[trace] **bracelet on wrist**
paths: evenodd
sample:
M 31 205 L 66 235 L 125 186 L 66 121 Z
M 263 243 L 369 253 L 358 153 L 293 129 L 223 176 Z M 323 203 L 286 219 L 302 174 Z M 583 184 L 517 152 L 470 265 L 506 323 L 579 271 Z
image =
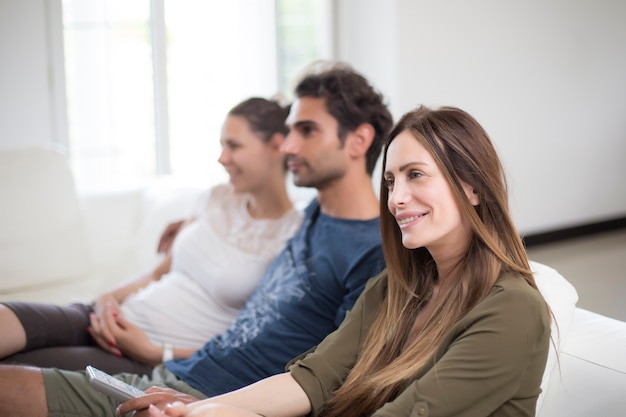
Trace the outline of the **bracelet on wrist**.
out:
M 163 343 L 162 348 L 163 346 L 162 361 L 163 362 L 165 362 L 174 359 L 174 348 L 173 344 L 169 343 Z

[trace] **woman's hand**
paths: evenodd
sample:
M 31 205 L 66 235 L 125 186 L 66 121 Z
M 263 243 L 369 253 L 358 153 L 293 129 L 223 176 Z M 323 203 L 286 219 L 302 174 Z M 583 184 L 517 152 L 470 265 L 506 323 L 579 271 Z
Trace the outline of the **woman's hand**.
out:
M 154 366 L 162 362 L 162 347 L 154 344 L 152 342 L 144 331 L 126 319 L 122 316 L 118 314 L 110 328 L 116 343 L 116 347 L 120 352 L 129 357 L 143 363 Z
M 110 353 L 119 357 L 125 355 L 136 360 L 153 366 L 161 362 L 162 354 L 162 348 L 152 343 L 145 332 L 122 316 L 118 304 L 111 302 L 106 302 L 105 307 L 100 309 L 101 313 L 98 317 L 94 312 L 90 316 L 91 325 L 88 329 L 91 335 L 101 348 Z
M 119 315 L 120 306 L 116 299 L 112 295 L 107 293 L 98 298 L 94 306 L 94 312 L 89 315 L 90 325 L 87 330 L 99 346 L 106 351 L 117 356 L 121 356 L 120 350 L 116 347 L 117 342 L 111 328 L 111 324 L 115 322 L 115 317 Z
M 288 373 L 282 373 L 264 379 L 255 383 L 234 391 L 203 400 L 191 400 L 190 396 L 175 397 L 167 394 L 177 391 L 152 388 L 146 391 L 147 395 L 127 401 L 118 407 L 118 414 L 123 414 L 135 410 L 142 410 L 135 413 L 135 417 L 248 417 L 271 416 L 304 416 L 311 413 L 311 404 L 305 392 L 292 376 Z
M 188 415 L 187 412 L 188 412 L 187 408 L 185 404 L 181 402 L 175 402 L 165 406 L 164 410 L 162 410 L 157 407 L 151 404 L 149 408 L 149 413 L 150 417 L 184 417 Z
M 134 417 L 145 417 L 157 412 L 164 413 L 160 410 L 166 410 L 167 406 L 173 404 L 177 404 L 176 408 L 170 411 L 172 413 L 184 413 L 182 414 L 155 414 L 158 416 L 185 416 L 186 409 L 185 405 L 199 400 L 194 397 L 168 388 L 152 387 L 145 391 L 146 395 L 126 401 L 120 404 L 115 412 L 120 416 L 135 410 Z
M 200 405 L 196 407 L 193 406 L 189 407 L 185 404 L 181 402 L 174 402 L 174 403 L 166 405 L 163 410 L 156 406 L 152 405 L 149 408 L 149 416 L 152 417 L 259 417 L 259 415 L 243 409 L 231 406 L 214 403 Z

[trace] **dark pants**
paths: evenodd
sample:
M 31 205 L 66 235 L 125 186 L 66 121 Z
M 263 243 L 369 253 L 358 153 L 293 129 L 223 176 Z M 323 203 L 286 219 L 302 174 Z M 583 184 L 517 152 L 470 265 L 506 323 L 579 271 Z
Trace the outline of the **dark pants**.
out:
M 73 304 L 66 306 L 61 306 L 50 304 L 15 302 L 3 303 L 14 312 L 20 321 L 26 333 L 26 347 L 22 352 L 1 360 L 2 363 L 21 364 L 42 367 L 51 367 L 69 370 L 83 370 L 88 364 L 111 374 L 126 372 L 142 375 L 151 373 L 152 367 L 126 357 L 117 357 L 101 349 L 87 332 L 87 328 L 90 324 L 89 315 L 93 310 L 92 305 L 80 304 Z

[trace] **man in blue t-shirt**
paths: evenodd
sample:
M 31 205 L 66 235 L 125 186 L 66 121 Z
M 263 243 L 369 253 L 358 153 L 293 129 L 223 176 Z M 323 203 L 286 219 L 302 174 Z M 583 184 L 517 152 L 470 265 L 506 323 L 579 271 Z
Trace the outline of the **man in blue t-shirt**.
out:
M 153 386 L 170 388 L 151 388 L 149 394 L 123 404 L 119 411 L 144 410 L 150 404 L 175 401 L 190 401 L 231 391 L 282 371 L 289 360 L 314 346 L 338 326 L 359 295 L 368 279 L 381 271 L 384 266 L 379 235 L 379 203 L 372 185 L 372 173 L 381 151 L 383 141 L 392 124 L 391 116 L 380 94 L 374 90 L 367 80 L 348 66 L 336 64 L 317 72 L 311 72 L 300 81 L 295 90 L 296 97 L 287 120 L 290 131 L 281 148 L 296 186 L 315 187 L 318 196 L 306 207 L 303 225 L 270 266 L 238 317 L 224 333 L 212 339 L 188 359 L 174 359 L 156 367 L 151 377 L 123 374 L 118 376 L 143 390 Z M 10 416 L 55 415 L 115 415 L 116 402 L 95 392 L 89 385 L 84 373 L 46 369 L 0 367 L 0 417 Z

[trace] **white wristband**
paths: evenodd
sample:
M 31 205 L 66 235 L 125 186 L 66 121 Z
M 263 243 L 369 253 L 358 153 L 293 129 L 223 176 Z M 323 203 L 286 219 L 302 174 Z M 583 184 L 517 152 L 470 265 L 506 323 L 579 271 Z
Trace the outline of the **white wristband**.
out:
M 174 348 L 173 344 L 169 343 L 163 343 L 162 363 L 163 362 L 164 362 L 174 359 Z

